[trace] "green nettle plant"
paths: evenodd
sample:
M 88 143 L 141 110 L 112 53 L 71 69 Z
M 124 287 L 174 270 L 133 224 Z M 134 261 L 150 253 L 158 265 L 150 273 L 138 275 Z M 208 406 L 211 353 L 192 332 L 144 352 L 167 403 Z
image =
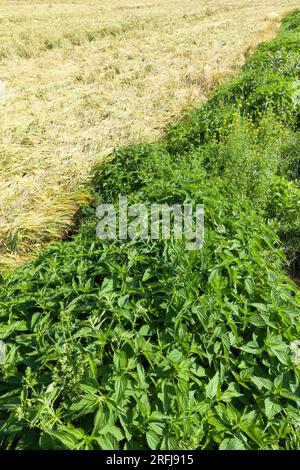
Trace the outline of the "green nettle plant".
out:
M 285 18 L 277 39 L 260 47 L 237 78 L 219 88 L 205 104 L 169 129 L 165 139 L 157 143 L 116 150 L 110 163 L 95 169 L 92 181 L 96 205 L 101 202 L 116 203 L 119 195 L 127 195 L 129 203 L 205 204 L 205 242 L 202 250 L 186 251 L 184 240 L 101 240 L 96 237 L 95 207 L 84 206 L 79 231 L 68 240 L 51 246 L 36 259 L 13 273 L 3 275 L 0 281 L 0 337 L 2 349 L 0 371 L 0 446 L 5 449 L 300 449 L 300 294 L 291 277 L 298 275 L 300 249 L 299 128 L 300 107 L 294 97 L 294 83 L 299 77 L 300 11 Z

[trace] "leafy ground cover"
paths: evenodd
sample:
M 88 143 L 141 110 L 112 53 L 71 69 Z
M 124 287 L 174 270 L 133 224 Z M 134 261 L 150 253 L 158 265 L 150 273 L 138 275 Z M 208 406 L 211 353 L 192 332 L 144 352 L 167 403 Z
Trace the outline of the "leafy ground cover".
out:
M 117 149 L 111 163 L 95 169 L 92 181 L 95 202 L 117 202 L 119 194 L 128 195 L 129 203 L 203 203 L 205 207 L 205 243 L 202 250 L 188 252 L 181 240 L 158 240 L 104 241 L 96 238 L 95 207 L 85 206 L 78 232 L 68 240 L 51 246 L 34 261 L 0 280 L 0 337 L 6 346 L 6 361 L 1 367 L 0 396 L 0 436 L 1 448 L 84 449 L 300 449 L 300 389 L 300 297 L 298 289 L 288 275 L 297 275 L 300 246 L 299 196 L 300 116 L 299 98 L 300 34 L 300 15 L 298 11 L 285 18 L 277 39 L 259 47 L 238 77 L 219 88 L 206 103 L 170 129 L 165 139 L 157 143 Z

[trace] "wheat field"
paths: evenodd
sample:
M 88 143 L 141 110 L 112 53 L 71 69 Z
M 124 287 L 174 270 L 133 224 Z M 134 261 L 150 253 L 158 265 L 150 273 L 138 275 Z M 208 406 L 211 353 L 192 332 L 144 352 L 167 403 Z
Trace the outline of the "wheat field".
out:
M 5 268 L 14 267 L 35 254 L 46 243 L 64 236 L 72 226 L 77 208 L 90 197 L 84 188 L 92 166 L 105 159 L 113 147 L 146 142 L 159 138 L 168 124 L 177 119 L 207 96 L 214 87 L 238 70 L 245 58 L 260 42 L 273 37 L 283 13 L 299 6 L 299 2 L 287 0 L 150 0 L 40 1 L 0 1 L 0 79 L 5 91 L 0 106 L 0 265 Z

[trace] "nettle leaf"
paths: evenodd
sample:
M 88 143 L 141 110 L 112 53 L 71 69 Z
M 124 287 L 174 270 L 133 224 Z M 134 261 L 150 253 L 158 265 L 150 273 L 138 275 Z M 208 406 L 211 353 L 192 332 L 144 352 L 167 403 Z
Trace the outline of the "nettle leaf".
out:
M 69 409 L 71 410 L 69 411 L 76 413 L 77 417 L 82 416 L 86 414 L 92 413 L 96 409 L 98 405 L 99 399 L 98 397 L 90 396 L 90 395 L 83 398 L 76 403 L 72 404 Z
M 254 371 L 254 367 L 248 367 L 246 368 L 241 370 L 240 375 L 241 380 L 244 381 L 250 381 L 253 376 Z
M 127 294 L 119 297 L 117 303 L 118 301 L 118 306 L 121 308 L 127 303 L 130 297 L 130 296 L 131 295 Z
M 143 388 L 147 387 L 145 372 L 143 366 L 140 364 L 138 364 L 137 367 L 137 374 L 140 386 Z
M 242 426 L 242 429 L 245 434 L 254 442 L 255 442 L 259 449 L 268 449 L 268 445 L 265 442 L 265 432 L 263 429 L 256 427 L 253 424 L 251 427 L 244 425 L 246 426 Z
M 255 410 L 251 410 L 253 411 L 243 413 L 240 419 L 240 424 L 243 425 L 250 426 L 254 425 L 257 419 L 257 413 Z
M 220 391 L 220 381 L 219 372 L 217 372 L 214 376 L 208 383 L 205 387 L 205 393 L 206 397 L 212 400 L 216 398 Z
M 114 289 L 114 283 L 113 279 L 107 278 L 105 278 L 102 283 L 101 288 L 101 293 L 109 293 L 113 291 Z
M 99 431 L 99 430 L 103 425 L 103 420 L 104 414 L 102 406 L 99 406 L 99 407 L 95 415 L 94 419 L 94 423 L 93 434 L 97 434 Z
M 262 349 L 261 349 L 256 341 L 250 341 L 244 345 L 239 347 L 242 351 L 248 352 L 248 353 L 256 355 L 261 354 Z
M 83 391 L 92 396 L 98 396 L 100 387 L 98 381 L 92 378 L 88 378 L 83 382 L 80 383 L 80 387 Z
M 259 328 L 264 328 L 268 323 L 268 318 L 266 315 L 260 314 L 252 314 L 249 319 L 249 323 Z
M 273 398 L 266 398 L 264 404 L 265 402 L 265 413 L 267 417 L 267 418 L 271 419 L 282 410 L 282 407 L 279 401 L 278 401 Z
M 74 450 L 78 446 L 79 442 L 83 439 L 85 434 L 84 430 L 80 429 L 78 429 L 66 426 L 59 425 L 57 430 L 48 430 L 47 429 L 46 434 L 50 435 L 53 438 L 61 442 L 67 449 Z
M 140 328 L 139 333 L 142 336 L 148 336 L 150 331 L 150 326 L 146 324 L 144 325 Z
M 114 436 L 110 434 L 106 434 L 108 435 L 94 436 L 93 435 L 93 440 L 97 441 L 102 451 L 103 450 L 118 450 L 118 443 Z
M 219 432 L 223 432 L 231 428 L 231 426 L 230 424 L 223 421 L 220 417 L 216 416 L 212 416 L 207 419 L 207 422 L 212 426 Z
M 262 312 L 268 312 L 268 306 L 262 303 L 251 303 L 250 305 L 254 307 L 258 310 Z
M 122 376 L 117 376 L 114 383 L 115 395 L 115 399 L 117 403 L 119 403 L 124 394 L 125 391 L 127 387 L 127 381 L 126 377 Z
M 78 441 L 75 437 L 65 432 L 61 431 L 54 431 L 50 433 L 48 433 L 51 437 L 61 442 L 65 448 L 72 450 L 74 450 L 76 448 Z
M 124 370 L 127 364 L 127 356 L 125 352 L 126 351 L 118 350 L 116 351 L 114 351 L 113 360 L 113 362 L 116 368 L 116 370 Z
M 153 450 L 157 450 L 159 447 L 161 440 L 161 436 L 152 430 L 149 430 L 146 434 L 146 439 L 150 449 Z
M 225 349 L 225 351 L 229 351 L 230 349 L 231 344 L 230 339 L 230 337 L 228 333 L 226 334 L 222 334 L 221 339 L 223 345 Z
M 272 380 L 265 375 L 259 376 L 261 375 L 255 375 L 260 372 L 263 373 L 263 371 L 256 371 L 254 368 L 254 373 L 250 379 L 256 386 L 260 391 L 264 389 L 268 390 L 272 390 L 273 386 L 274 385 Z
M 132 437 L 132 433 L 129 431 L 132 429 L 132 425 L 129 418 L 128 417 L 120 416 L 119 415 L 119 420 L 120 422 L 126 438 L 128 442 L 131 441 Z
M 282 364 L 286 365 L 290 364 L 291 361 L 289 353 L 290 352 L 288 347 L 283 341 L 281 336 L 279 336 L 272 334 L 268 333 L 268 334 L 265 340 L 265 344 L 269 349 L 278 359 Z
M 182 353 L 178 350 L 176 349 L 172 351 L 167 356 L 170 361 L 174 363 L 179 364 L 182 358 Z
M 94 358 L 89 357 L 89 364 L 90 366 L 88 372 L 89 376 L 94 382 L 96 385 L 98 382 L 98 375 L 97 366 L 95 360 L 92 359 Z
M 175 387 L 173 385 L 169 384 L 163 383 L 162 390 L 162 398 L 164 409 L 165 412 L 168 413 L 170 409 L 172 401 L 174 400 L 175 391 Z
M 226 402 L 229 402 L 233 399 L 231 398 L 240 397 L 244 395 L 239 391 L 239 386 L 235 383 L 230 383 L 227 389 L 228 390 L 225 390 L 219 398 L 219 400 Z
M 183 381 L 179 381 L 175 390 L 178 406 L 181 411 L 183 411 L 187 409 L 189 405 L 189 392 L 188 394 L 189 389 L 188 382 L 181 380 Z
M 163 432 L 165 427 L 165 423 L 163 422 L 150 422 L 148 428 L 149 426 L 149 430 L 154 432 L 155 433 L 159 436 L 163 435 Z
M 219 447 L 219 450 L 246 450 L 250 448 L 244 443 L 244 441 L 238 438 L 225 438 L 221 443 Z
M 250 293 L 250 296 L 253 292 L 255 287 L 254 283 L 251 278 L 250 280 L 249 278 L 247 279 L 245 279 L 245 287 L 249 295 Z
M 202 384 L 202 382 L 201 380 L 197 380 L 198 378 L 200 379 L 206 377 L 206 373 L 205 369 L 201 366 L 196 366 L 198 365 L 194 364 L 190 367 L 190 372 L 195 376 L 195 380 L 194 377 L 191 379 L 197 381 L 197 383 Z
M 295 424 L 295 426 L 299 427 L 300 425 L 300 418 L 298 408 L 290 405 L 288 405 L 285 409 L 289 421 Z
M 139 399 L 136 395 L 135 397 L 136 403 L 137 401 L 138 408 L 142 416 L 149 416 L 151 412 L 151 406 L 148 397 L 146 393 L 142 393 Z
M 100 435 L 102 435 L 111 434 L 118 442 L 124 439 L 124 436 L 120 429 L 116 426 L 108 424 L 98 431 Z
M 300 405 L 300 397 L 294 393 L 290 390 L 285 388 L 282 388 L 279 393 L 282 397 L 286 398 L 295 402 L 299 405 Z

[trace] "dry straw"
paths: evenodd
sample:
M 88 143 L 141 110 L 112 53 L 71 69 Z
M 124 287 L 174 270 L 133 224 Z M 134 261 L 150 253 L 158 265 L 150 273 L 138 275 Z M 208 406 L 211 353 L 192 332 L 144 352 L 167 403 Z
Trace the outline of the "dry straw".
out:
M 140 0 L 62 1 L 39 1 L 35 3 L 30 1 L 0 2 L 1 37 L 0 48 L 0 79 L 6 86 L 5 102 L 0 105 L 0 159 L 0 265 L 8 267 L 16 266 L 36 253 L 45 243 L 63 237 L 72 226 L 75 214 L 81 204 L 88 200 L 88 195 L 80 189 L 94 163 L 104 158 L 112 147 L 157 139 L 168 124 L 205 98 L 210 91 L 226 77 L 232 74 L 259 42 L 270 38 L 278 27 L 275 19 L 290 7 L 298 6 L 298 2 L 273 0 L 264 1 L 228 0 L 154 0 L 147 3 Z

